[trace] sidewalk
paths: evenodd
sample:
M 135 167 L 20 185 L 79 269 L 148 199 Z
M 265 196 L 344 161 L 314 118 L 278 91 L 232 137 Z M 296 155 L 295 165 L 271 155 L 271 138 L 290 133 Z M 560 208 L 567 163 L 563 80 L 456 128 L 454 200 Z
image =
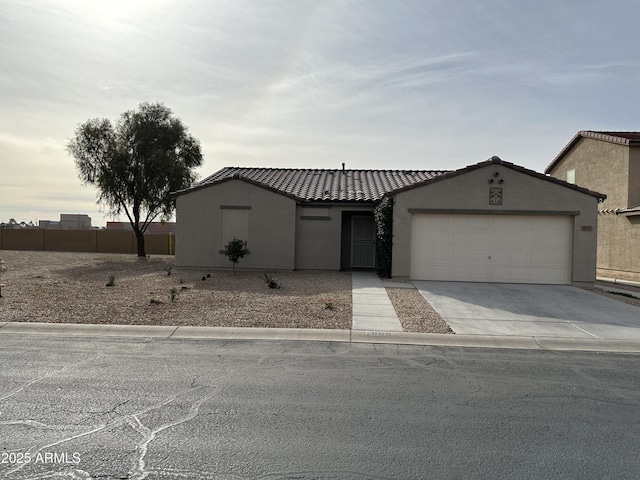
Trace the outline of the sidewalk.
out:
M 402 332 L 403 329 L 395 310 L 381 280 L 375 272 L 360 272 L 356 271 L 352 273 L 352 301 L 353 305 L 352 322 L 352 330 L 363 331 L 398 332 Z

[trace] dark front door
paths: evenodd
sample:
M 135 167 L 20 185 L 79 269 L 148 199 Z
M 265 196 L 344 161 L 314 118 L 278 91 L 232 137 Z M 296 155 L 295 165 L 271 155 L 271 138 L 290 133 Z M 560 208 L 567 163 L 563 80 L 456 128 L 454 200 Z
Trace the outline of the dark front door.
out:
M 352 218 L 352 254 L 351 256 L 353 268 L 375 268 L 375 223 L 373 215 L 354 215 Z

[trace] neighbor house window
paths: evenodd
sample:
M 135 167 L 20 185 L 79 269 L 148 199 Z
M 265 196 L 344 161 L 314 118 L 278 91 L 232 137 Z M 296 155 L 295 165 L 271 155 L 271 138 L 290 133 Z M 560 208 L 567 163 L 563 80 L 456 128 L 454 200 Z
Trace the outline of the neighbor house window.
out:
M 223 246 L 226 246 L 229 242 L 235 238 L 241 240 L 248 241 L 248 234 L 249 212 L 251 207 L 226 206 L 222 206 L 222 236 Z
M 566 176 L 566 180 L 568 183 L 575 184 L 575 169 L 570 169 L 572 170 L 568 170 Z

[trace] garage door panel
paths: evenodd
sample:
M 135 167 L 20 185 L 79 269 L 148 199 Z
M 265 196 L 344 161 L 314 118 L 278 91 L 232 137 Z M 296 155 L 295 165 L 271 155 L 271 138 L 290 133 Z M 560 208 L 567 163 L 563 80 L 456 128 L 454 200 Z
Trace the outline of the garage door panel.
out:
M 484 229 L 486 230 L 490 229 L 490 222 L 488 216 L 482 216 L 479 215 L 475 216 L 466 216 L 465 221 L 461 222 L 467 225 L 469 229 L 476 230 L 480 230 Z
M 457 281 L 461 281 L 461 279 L 469 277 L 469 281 L 482 281 L 488 274 L 488 268 L 485 266 L 479 266 L 475 267 L 474 266 L 470 267 L 464 267 L 460 268 L 455 272 Z
M 530 236 L 527 232 L 507 232 L 506 237 L 507 245 L 517 246 L 528 245 Z
M 431 244 L 436 245 L 448 244 L 451 239 L 451 232 L 446 232 L 435 231 L 427 233 L 426 238 Z
M 460 215 L 414 214 L 412 221 L 411 278 L 430 280 L 475 281 L 527 283 L 550 283 L 569 284 L 571 237 L 572 227 L 571 218 L 566 216 L 486 215 Z
M 472 261 L 472 252 L 468 249 L 461 249 L 454 246 L 452 249 L 452 254 L 453 258 L 457 264 L 467 264 Z
M 434 264 L 442 264 L 449 265 L 452 261 L 452 253 L 450 248 L 434 248 L 432 252 L 433 256 L 432 255 L 432 260 Z
M 466 263 L 473 264 L 486 264 L 486 260 L 489 254 L 486 249 L 472 248 L 468 250 L 468 262 Z
M 531 265 L 530 251 L 523 249 L 511 249 L 508 253 L 509 259 L 509 263 L 513 268 L 528 267 Z
M 423 265 L 428 264 L 432 262 L 433 258 L 432 250 L 423 248 L 415 248 L 413 254 L 414 252 L 414 262 L 419 265 Z
M 476 231 L 468 231 L 463 233 L 463 234 L 467 235 L 469 239 L 469 243 L 473 245 L 485 245 L 490 244 L 492 237 L 491 231 L 480 232 Z
M 504 250 L 500 251 L 492 251 L 490 255 L 490 259 L 492 264 L 509 264 L 511 261 L 511 252 Z

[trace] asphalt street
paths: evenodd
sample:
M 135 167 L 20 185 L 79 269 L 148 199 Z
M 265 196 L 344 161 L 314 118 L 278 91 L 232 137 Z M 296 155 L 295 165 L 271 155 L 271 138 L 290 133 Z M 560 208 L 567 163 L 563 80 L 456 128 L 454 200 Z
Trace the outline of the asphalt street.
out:
M 640 469 L 640 356 L 625 354 L 311 342 L 111 338 L 25 336 L 9 334 L 0 337 L 0 475 L 8 479 L 74 478 L 79 479 L 361 479 L 636 478 Z

